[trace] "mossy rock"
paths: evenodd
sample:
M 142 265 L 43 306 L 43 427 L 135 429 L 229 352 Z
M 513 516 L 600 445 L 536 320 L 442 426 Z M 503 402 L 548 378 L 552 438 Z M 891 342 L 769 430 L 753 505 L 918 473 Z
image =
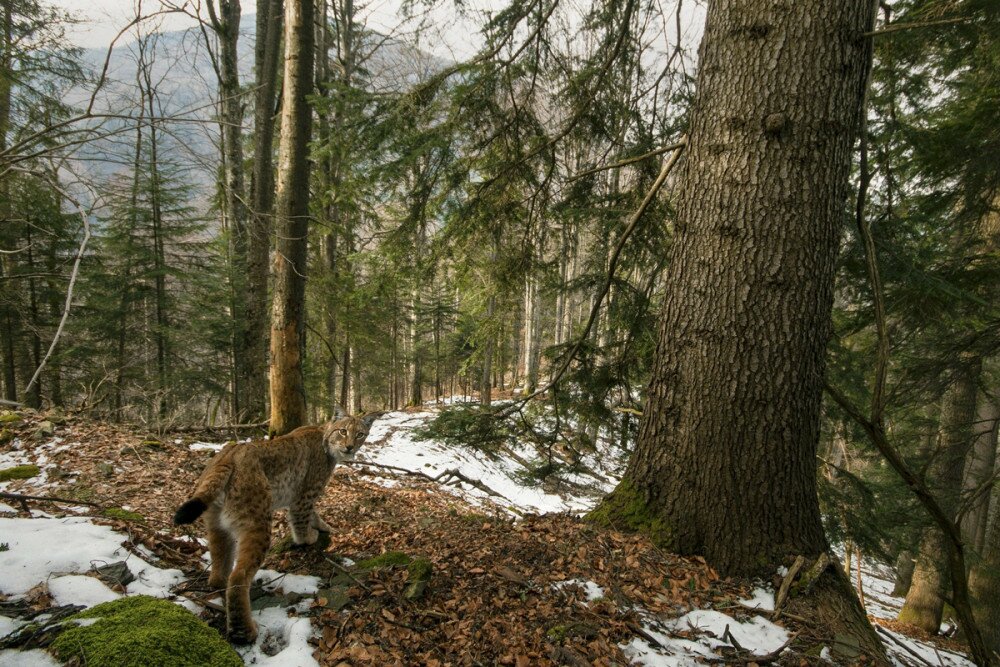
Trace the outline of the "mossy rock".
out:
M 404 598 L 411 600 L 416 600 L 423 596 L 431 576 L 433 568 L 432 564 L 428 559 L 422 558 L 412 559 L 407 566 L 408 573 L 407 586 L 404 592 Z
M 20 465 L 5 469 L 0 470 L 0 482 L 32 478 L 40 475 L 40 468 L 36 465 Z
M 21 416 L 15 413 L 11 412 L 8 412 L 0 414 L 0 423 L 5 424 L 16 424 L 22 422 L 23 420 Z
M 189 611 L 171 602 L 146 596 L 135 596 L 104 603 L 74 615 L 67 620 L 99 619 L 94 623 L 70 627 L 53 642 L 51 649 L 61 661 L 98 667 L 242 667 L 243 661 L 231 646 L 215 631 Z
M 15 436 L 14 432 L 9 429 L 5 428 L 0 428 L 0 447 L 7 444 L 14 440 Z
M 145 518 L 141 513 L 130 511 L 120 508 L 114 507 L 116 508 L 105 508 L 102 513 L 107 518 L 129 521 L 140 522 L 145 522 Z
M 397 566 L 405 566 L 410 564 L 411 559 L 407 554 L 397 551 L 389 551 L 372 558 L 363 560 L 357 563 L 357 567 L 361 569 L 366 569 L 385 568 Z

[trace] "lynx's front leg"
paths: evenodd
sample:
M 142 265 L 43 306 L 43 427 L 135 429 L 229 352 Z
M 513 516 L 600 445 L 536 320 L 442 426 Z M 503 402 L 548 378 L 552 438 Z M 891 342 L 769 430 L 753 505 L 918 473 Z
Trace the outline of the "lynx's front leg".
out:
M 329 533 L 333 532 L 333 528 L 325 522 L 315 509 L 312 512 L 310 524 L 311 526 L 321 532 Z
M 318 530 L 313 526 L 313 518 L 314 514 L 313 505 L 313 499 L 307 499 L 303 498 L 289 509 L 289 522 L 291 530 L 293 542 L 298 545 L 312 545 L 318 540 L 319 534 Z

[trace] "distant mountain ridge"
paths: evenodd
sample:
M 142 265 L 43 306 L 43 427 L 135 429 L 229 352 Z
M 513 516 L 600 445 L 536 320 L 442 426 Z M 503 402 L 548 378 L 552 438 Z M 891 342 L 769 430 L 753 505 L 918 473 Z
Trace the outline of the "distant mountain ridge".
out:
M 214 42 L 214 34 L 196 27 L 153 34 L 147 37 L 147 59 L 153 63 L 150 70 L 157 91 L 156 116 L 166 119 L 160 124 L 163 143 L 161 151 L 179 169 L 199 173 L 190 180 L 198 184 L 201 196 L 211 195 L 219 158 L 215 100 L 217 86 L 216 75 L 205 39 L 205 34 Z M 375 33 L 370 33 L 360 41 L 362 53 L 368 53 L 363 66 L 373 89 L 388 91 L 408 87 L 450 63 L 403 41 Z M 98 96 L 96 111 L 138 116 L 139 94 L 137 82 L 139 44 L 135 38 L 115 46 L 108 61 L 108 79 Z M 92 177 L 105 179 L 128 168 L 134 148 L 135 135 L 127 129 L 135 123 L 127 118 L 104 121 L 107 136 L 80 149 L 77 156 L 83 171 Z M 246 90 L 252 85 L 256 14 L 247 14 L 241 17 L 238 56 L 242 84 Z M 107 49 L 90 48 L 83 51 L 84 63 L 96 72 L 100 71 L 108 54 Z M 68 102 L 83 105 L 89 97 L 89 91 L 78 89 L 70 94 Z M 248 98 L 244 121 L 249 132 L 252 119 L 251 103 Z

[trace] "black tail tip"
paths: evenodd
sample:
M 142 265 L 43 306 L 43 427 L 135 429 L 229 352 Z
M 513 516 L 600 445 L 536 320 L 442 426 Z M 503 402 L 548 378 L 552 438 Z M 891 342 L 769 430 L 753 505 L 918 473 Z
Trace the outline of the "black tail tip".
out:
M 175 513 L 173 520 L 175 525 L 179 525 L 190 524 L 203 514 L 207 507 L 206 503 L 199 499 L 195 498 L 187 501 L 179 507 Z

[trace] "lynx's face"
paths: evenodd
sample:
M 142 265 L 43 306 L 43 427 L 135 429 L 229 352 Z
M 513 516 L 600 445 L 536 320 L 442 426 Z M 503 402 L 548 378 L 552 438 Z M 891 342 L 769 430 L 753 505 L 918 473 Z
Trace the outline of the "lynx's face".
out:
M 351 460 L 367 438 L 371 425 L 380 414 L 370 414 L 361 418 L 355 417 L 345 417 L 329 422 L 324 432 L 324 443 L 330 456 L 338 463 Z

